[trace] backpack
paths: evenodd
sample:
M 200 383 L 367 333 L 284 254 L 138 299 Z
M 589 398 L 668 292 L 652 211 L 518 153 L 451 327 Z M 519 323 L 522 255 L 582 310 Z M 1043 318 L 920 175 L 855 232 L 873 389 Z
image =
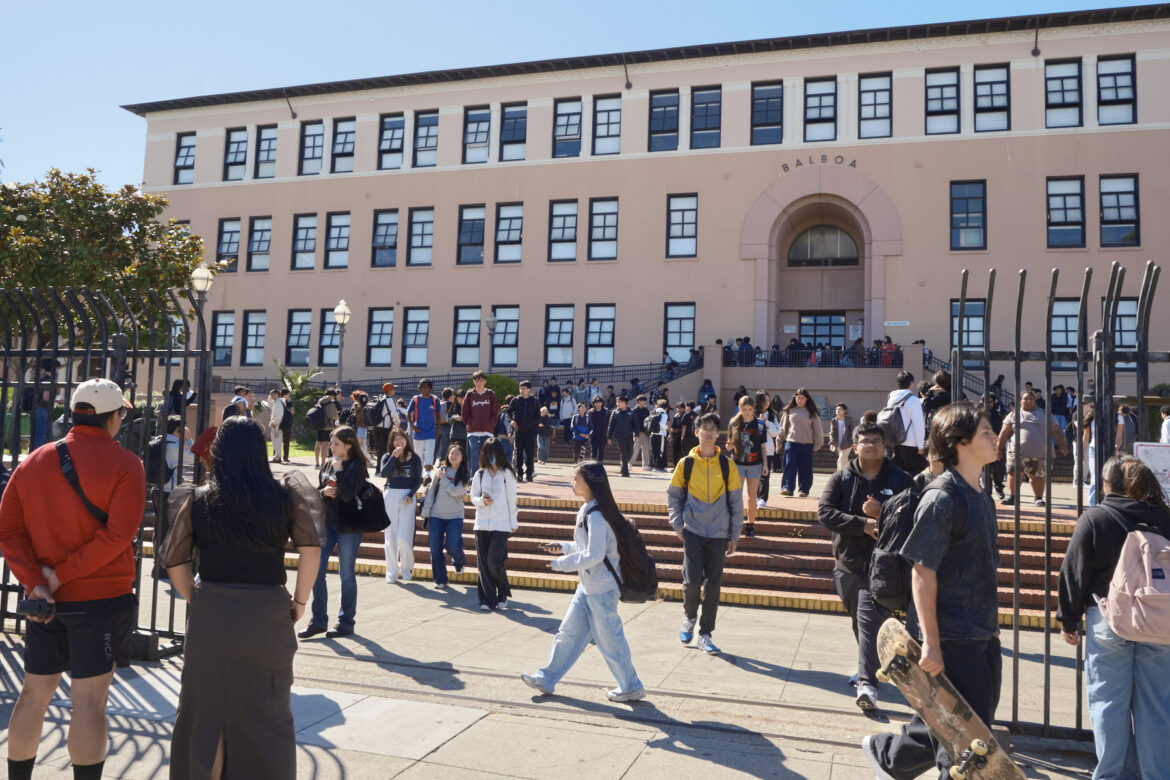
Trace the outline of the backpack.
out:
M 932 490 L 950 491 L 934 480 L 920 492 L 912 486 L 883 502 L 879 522 L 879 531 L 869 565 L 869 592 L 874 601 L 890 610 L 903 611 L 907 609 L 911 596 L 911 562 L 903 557 L 900 552 L 914 526 L 916 511 L 927 491 Z
M 166 445 L 164 436 L 156 435 L 149 440 L 144 456 L 143 461 L 147 483 L 155 485 L 167 484 L 172 477 L 175 469 L 165 465 L 165 453 Z M 164 475 L 160 480 L 160 472 Z
M 719 457 L 720 468 L 725 488 L 725 502 L 729 517 L 729 535 L 730 533 L 730 519 L 732 512 L 730 500 L 729 480 L 730 468 L 730 459 L 720 452 Z M 688 455 L 683 460 L 684 467 L 683 472 L 684 483 L 683 488 L 683 502 L 682 507 L 684 510 L 689 496 L 689 483 L 695 460 L 693 456 Z
M 660 415 L 656 409 L 650 412 L 643 424 L 644 432 L 651 435 L 660 433 L 661 423 Z
M 375 401 L 369 401 L 363 406 L 362 415 L 366 427 L 379 427 L 383 421 L 384 413 L 384 404 L 387 398 L 384 396 Z
M 30 412 L 34 410 L 36 406 L 36 396 L 34 387 L 30 386 L 26 386 L 22 391 L 20 407 L 21 405 L 21 411 Z
M 913 396 L 913 392 L 909 392 L 900 402 L 882 409 L 877 415 L 877 424 L 882 428 L 887 447 L 899 446 L 905 442 L 908 433 L 907 428 L 902 412 L 905 403 Z
M 658 581 L 655 561 L 648 552 L 644 541 L 636 526 L 622 516 L 618 522 L 605 517 L 616 540 L 619 554 L 620 576 L 606 556 L 603 556 L 603 562 L 619 585 L 620 601 L 628 603 L 644 603 L 657 597 Z M 587 514 L 583 522 L 587 530 L 589 518 Z
M 412 411 L 410 417 L 410 423 L 417 425 L 419 409 L 422 399 L 422 395 L 417 395 L 412 398 Z M 438 396 L 430 395 L 433 407 L 433 421 L 437 429 L 439 423 L 439 401 Z
M 1170 541 L 1155 528 L 1144 523 L 1137 523 L 1132 530 L 1113 509 L 1100 505 L 1124 527 L 1128 532 L 1116 565 L 1105 599 L 1097 599 L 1099 607 L 1109 626 L 1121 638 L 1130 641 L 1170 646 Z
M 308 429 L 314 431 L 318 431 L 325 427 L 326 421 L 325 412 L 321 405 L 316 405 L 304 414 L 304 421 Z

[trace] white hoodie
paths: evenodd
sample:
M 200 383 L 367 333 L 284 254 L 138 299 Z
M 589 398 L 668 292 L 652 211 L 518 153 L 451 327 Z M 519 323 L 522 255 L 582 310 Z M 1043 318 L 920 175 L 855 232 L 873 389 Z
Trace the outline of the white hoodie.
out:
M 476 508 L 473 531 L 493 531 L 509 533 L 518 530 L 518 512 L 516 502 L 516 480 L 512 471 L 506 468 L 500 468 L 493 474 L 484 469 L 479 469 L 472 478 L 471 489 L 471 500 Z M 491 497 L 492 503 L 488 506 L 483 499 L 484 492 Z
M 926 434 L 921 400 L 912 389 L 899 389 L 890 392 L 887 402 L 886 407 L 894 406 L 900 402 L 908 395 L 910 396 L 902 407 L 902 416 L 906 431 L 906 438 L 901 446 L 909 446 L 918 449 L 925 449 L 926 443 Z

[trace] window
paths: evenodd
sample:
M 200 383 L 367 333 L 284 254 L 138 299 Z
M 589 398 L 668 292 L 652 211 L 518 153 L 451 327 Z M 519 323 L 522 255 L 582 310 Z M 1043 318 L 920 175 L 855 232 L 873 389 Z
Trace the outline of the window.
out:
M 550 367 L 573 366 L 573 341 L 574 305 L 546 305 L 545 342 L 545 353 L 544 366 Z
M 263 366 L 266 329 L 266 311 L 244 311 L 244 333 L 245 337 L 243 354 L 241 362 L 241 366 Z
M 488 161 L 490 128 L 490 111 L 488 107 L 465 108 L 464 117 L 464 132 L 463 163 L 483 163 Z
M 859 257 L 856 243 L 848 233 L 836 227 L 828 225 L 822 225 L 808 229 L 796 237 L 789 250 L 788 266 L 837 266 L 858 265 Z
M 859 78 L 859 109 L 858 132 L 859 138 L 891 137 L 892 133 L 891 104 L 892 82 L 892 73 L 864 75 Z
M 1137 328 L 1138 298 L 1119 298 L 1114 324 L 1114 347 L 1120 351 L 1132 352 L 1137 350 Z M 1136 370 L 1136 362 L 1116 363 L 1116 368 L 1122 370 Z
M 521 245 L 523 222 L 523 204 L 498 204 L 496 218 L 496 232 L 495 263 L 517 263 L 521 261 Z
M 257 128 L 258 139 L 254 173 L 254 179 L 274 178 L 277 146 L 277 126 L 261 126 Z
M 398 236 L 398 213 L 397 209 L 374 211 L 374 228 L 371 267 L 394 267 L 396 263 L 396 256 Z
M 431 207 L 422 209 L 411 209 L 409 213 L 410 242 L 407 259 L 407 266 L 431 266 L 432 258 L 434 219 L 434 211 Z
M 227 129 L 226 138 L 223 177 L 225 181 L 241 180 L 245 177 L 247 156 L 248 134 L 246 128 Z
M 366 365 L 371 366 L 392 366 L 392 342 L 394 319 L 394 308 L 370 308 L 369 313 L 366 358 Z
M 317 175 L 321 170 L 323 158 L 324 124 L 321 120 L 313 122 L 303 122 L 301 126 L 301 150 L 299 175 Z
M 526 155 L 527 104 L 516 104 L 502 106 L 502 115 L 500 139 L 500 161 L 507 161 L 524 160 Z
M 1048 235 L 1047 246 L 1050 248 L 1085 247 L 1084 186 L 1083 176 L 1071 178 L 1048 178 L 1047 183 L 1047 213 Z
M 437 161 L 438 129 L 438 112 L 434 111 L 416 112 L 415 119 L 414 158 L 413 167 L 431 167 L 436 165 Z
M 695 342 L 695 303 L 665 303 L 664 338 L 664 350 L 672 358 L 682 364 L 687 363 L 690 359 L 690 354 Z
M 216 257 L 216 261 L 221 267 L 221 271 L 234 273 L 237 269 L 241 223 L 239 219 L 220 219 L 219 226 Z
M 959 181 L 950 183 L 950 207 L 951 211 L 950 230 L 950 250 L 986 249 L 986 216 L 985 181 Z
M 844 349 L 845 345 L 846 320 L 844 312 L 801 312 L 799 316 L 799 338 L 802 343 L 811 344 L 816 347 L 822 344 L 839 349 Z
M 212 342 L 213 366 L 232 366 L 232 356 L 234 337 L 234 311 L 218 311 L 213 313 L 212 332 Z
M 783 102 L 783 82 L 752 84 L 751 145 L 778 144 L 782 142 Z
M 984 299 L 974 299 L 968 298 L 965 302 L 963 310 L 964 323 L 962 329 L 963 343 L 961 347 L 965 350 L 980 350 L 984 349 L 985 303 Z M 959 348 L 959 315 L 960 303 L 958 299 L 951 299 L 951 333 L 950 344 L 952 350 Z M 964 369 L 983 369 L 983 363 L 982 358 L 966 358 L 963 363 Z
M 549 261 L 571 261 L 576 260 L 577 227 L 578 207 L 577 201 L 550 201 Z
M 1079 59 L 1070 61 L 1045 62 L 1046 106 L 1046 127 L 1051 128 L 1082 126 L 1081 101 L 1081 63 Z
M 403 143 L 405 123 L 404 116 L 400 114 L 383 114 L 380 118 L 379 159 L 379 170 L 385 170 L 398 169 L 402 167 L 403 159 Z
M 1102 247 L 1140 246 L 1140 234 L 1139 207 L 1137 185 L 1137 174 L 1124 176 L 1101 176 L 1100 181 L 1100 243 Z
M 1134 55 L 1126 55 L 1118 57 L 1100 57 L 1097 64 L 1098 100 L 1098 125 L 1104 125 L 1136 123 L 1136 95 Z
M 269 267 L 269 257 L 272 227 L 272 219 L 268 217 L 252 217 L 250 221 L 249 240 L 247 260 L 247 271 L 267 271 Z
M 429 308 L 406 308 L 404 311 L 405 333 L 403 341 L 403 356 L 402 365 L 407 366 L 426 366 L 428 359 L 429 316 Z
M 294 216 L 294 231 L 292 269 L 297 270 L 313 269 L 315 265 L 315 254 L 317 219 L 316 214 L 306 214 Z
M 955 68 L 941 70 L 927 71 L 925 75 L 926 105 L 926 116 L 925 133 L 930 134 L 939 134 L 958 133 L 960 129 L 960 103 L 959 70 Z
M 195 133 L 186 133 L 177 135 L 175 162 L 174 167 L 174 185 L 191 184 L 194 180 L 195 142 L 196 138 Z
M 339 358 L 339 330 L 331 308 L 323 308 L 321 312 L 321 330 L 319 340 L 319 347 L 318 366 L 337 366 Z
M 691 149 L 720 147 L 721 131 L 721 87 L 716 87 L 692 89 L 691 129 Z
M 1009 65 L 977 65 L 974 70 L 974 128 L 976 132 L 1003 131 L 1010 129 L 1010 98 Z
M 553 157 L 579 157 L 581 145 L 581 126 L 582 102 L 580 98 L 556 99 L 554 108 Z
M 596 199 L 590 201 L 590 215 L 591 227 L 589 239 L 589 260 L 617 259 L 618 215 L 618 199 Z
M 621 101 L 620 94 L 594 97 L 593 154 L 597 155 L 620 154 L 621 114 Z
M 331 172 L 336 173 L 352 172 L 354 168 L 354 154 L 356 127 L 355 118 L 334 120 L 334 129 L 331 162 Z
M 830 141 L 836 139 L 836 77 L 828 78 L 810 79 L 805 81 L 805 97 L 804 116 L 805 124 L 804 141 Z
M 332 213 L 327 216 L 327 241 L 324 268 L 348 268 L 348 251 L 350 235 L 350 213 L 344 213 Z
M 311 310 L 288 310 L 288 333 L 286 343 L 286 351 L 285 362 L 287 366 L 295 366 L 302 367 L 309 366 L 311 329 Z
M 182 319 L 177 315 L 169 315 L 170 324 L 166 349 L 173 354 L 169 360 L 165 357 L 160 357 L 157 363 L 161 366 L 169 365 L 178 366 L 182 364 L 182 359 L 172 353 L 183 351 L 187 348 L 186 333 Z
M 453 351 L 452 366 L 478 366 L 479 362 L 480 328 L 481 307 L 455 307 L 455 323 L 453 341 Z
M 519 306 L 493 306 L 493 313 L 497 319 L 495 332 L 492 336 L 492 365 L 499 367 L 514 367 L 518 365 L 518 340 Z
M 614 364 L 614 328 L 616 307 L 612 305 L 587 305 L 586 334 L 586 366 L 609 366 Z
M 484 254 L 485 208 L 482 204 L 474 206 L 461 206 L 458 234 L 458 246 L 457 265 L 483 264 Z
M 1072 360 L 1058 361 L 1053 361 L 1052 366 L 1054 370 L 1074 371 L 1076 367 L 1075 353 L 1078 345 L 1078 339 L 1080 330 L 1078 325 L 1080 304 L 1078 299 L 1059 299 L 1053 302 L 1051 348 L 1053 352 L 1066 353 L 1071 353 Z
M 697 195 L 669 195 L 668 199 L 667 230 L 667 257 L 695 257 L 697 253 Z
M 679 95 L 677 90 L 650 93 L 649 142 L 649 151 L 661 151 L 674 150 L 678 149 Z

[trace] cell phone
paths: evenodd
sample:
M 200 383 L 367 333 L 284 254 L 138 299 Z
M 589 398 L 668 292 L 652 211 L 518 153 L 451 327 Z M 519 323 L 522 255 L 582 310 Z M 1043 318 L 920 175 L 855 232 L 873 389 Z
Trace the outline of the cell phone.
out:
M 46 600 L 42 599 L 19 599 L 17 605 L 16 611 L 18 615 L 45 618 L 52 616 L 55 610 L 53 605 Z

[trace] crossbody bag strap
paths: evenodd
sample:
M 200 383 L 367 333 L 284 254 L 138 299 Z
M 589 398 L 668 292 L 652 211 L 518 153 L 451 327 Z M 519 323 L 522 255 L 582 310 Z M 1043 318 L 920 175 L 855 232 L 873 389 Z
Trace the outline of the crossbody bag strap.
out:
M 603 554 L 603 563 L 614 578 L 620 589 L 624 588 L 624 583 L 612 564 L 608 559 L 608 555 L 607 552 Z M 588 534 L 589 513 L 586 513 L 583 523 Z M 608 520 L 604 520 L 604 515 L 603 519 L 608 525 Z
M 55 445 L 62 474 L 71 487 L 79 497 L 87 509 L 101 524 L 105 525 L 108 520 L 108 514 L 93 504 L 87 497 L 82 488 L 68 449 L 64 440 L 58 440 Z

